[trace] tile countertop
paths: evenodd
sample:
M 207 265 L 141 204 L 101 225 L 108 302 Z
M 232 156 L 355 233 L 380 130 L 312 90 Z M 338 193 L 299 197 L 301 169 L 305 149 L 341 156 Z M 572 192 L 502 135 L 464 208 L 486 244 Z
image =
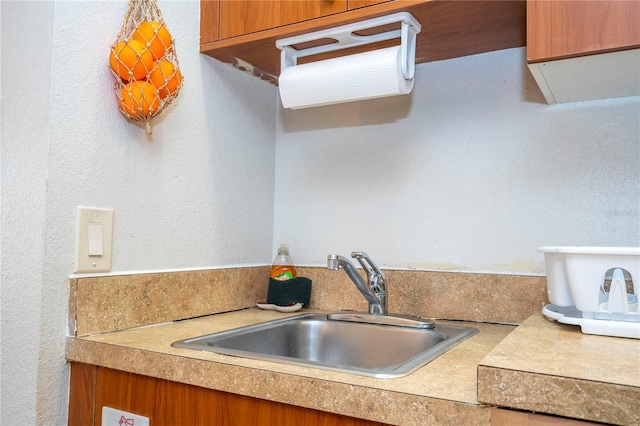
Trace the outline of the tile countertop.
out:
M 478 400 L 483 403 L 574 418 L 615 424 L 640 425 L 640 340 L 636 339 L 583 334 L 578 326 L 561 324 L 548 320 L 541 314 L 534 314 L 502 341 L 483 359 L 478 367 Z
M 66 356 L 69 361 L 80 362 L 243 395 L 392 424 L 491 424 L 490 404 L 581 419 L 622 424 L 640 424 L 640 340 L 583 335 L 578 327 L 561 325 L 548 321 L 539 313 L 517 326 L 465 322 L 481 331 L 408 376 L 392 379 L 378 379 L 306 367 L 294 366 L 170 347 L 174 341 L 297 314 L 283 314 L 254 308 L 194 319 L 68 339 Z M 302 312 L 319 312 L 311 308 Z
M 193 319 L 67 339 L 67 360 L 90 364 L 233 393 L 391 424 L 490 424 L 490 409 L 477 403 L 477 366 L 488 353 L 515 328 L 514 326 L 476 323 L 454 323 L 475 326 L 481 331 L 408 376 L 391 379 L 379 379 L 307 367 L 289 365 L 171 347 L 174 341 L 307 312 L 329 312 L 310 308 L 291 315 L 252 308 Z

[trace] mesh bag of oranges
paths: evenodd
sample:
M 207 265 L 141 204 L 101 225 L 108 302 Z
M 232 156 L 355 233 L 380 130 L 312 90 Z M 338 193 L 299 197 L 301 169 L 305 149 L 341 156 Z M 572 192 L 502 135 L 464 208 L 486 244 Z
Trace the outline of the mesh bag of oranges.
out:
M 155 0 L 130 0 L 128 10 L 125 16 L 122 28 L 115 42 L 111 47 L 109 62 L 111 72 L 114 78 L 114 87 L 119 109 L 126 118 L 144 124 L 148 135 L 152 134 L 150 120 L 161 112 L 176 98 L 181 87 L 183 80 L 175 50 L 174 40 L 167 28 Z

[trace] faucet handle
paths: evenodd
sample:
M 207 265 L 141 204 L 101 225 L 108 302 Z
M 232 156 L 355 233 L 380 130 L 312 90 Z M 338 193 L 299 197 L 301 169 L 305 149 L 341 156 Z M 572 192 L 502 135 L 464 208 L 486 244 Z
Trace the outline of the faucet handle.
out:
M 377 275 L 384 281 L 385 277 L 382 271 L 378 267 L 372 259 L 364 252 L 352 252 L 351 254 L 352 258 L 356 258 L 366 272 L 370 283 L 373 281 L 373 277 Z
M 357 259 L 360 264 L 365 271 L 369 280 L 370 282 L 374 273 L 371 266 L 362 259 L 369 259 L 368 255 L 364 252 L 357 251 L 351 253 L 351 257 Z

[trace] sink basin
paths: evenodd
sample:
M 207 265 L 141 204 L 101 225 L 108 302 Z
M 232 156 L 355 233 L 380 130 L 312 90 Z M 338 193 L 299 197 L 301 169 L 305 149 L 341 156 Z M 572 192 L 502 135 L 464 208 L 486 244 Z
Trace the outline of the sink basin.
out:
M 330 320 L 328 314 L 303 314 L 295 316 L 174 342 L 174 347 L 213 352 L 226 355 L 313 367 L 379 378 L 393 378 L 407 375 L 445 352 L 463 340 L 478 332 L 476 328 L 437 324 L 429 329 Z

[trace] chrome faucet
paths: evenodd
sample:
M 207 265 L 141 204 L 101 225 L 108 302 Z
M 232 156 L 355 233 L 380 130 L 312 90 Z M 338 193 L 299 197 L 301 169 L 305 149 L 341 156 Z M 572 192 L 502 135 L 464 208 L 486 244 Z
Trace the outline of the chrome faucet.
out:
M 327 256 L 327 268 L 331 270 L 339 270 L 341 267 L 347 274 L 365 298 L 369 304 L 369 314 L 380 315 L 388 315 L 387 302 L 387 298 L 386 279 L 383 273 L 366 253 L 362 252 L 352 252 L 351 257 L 357 259 L 360 264 L 366 273 L 368 282 L 365 281 L 348 258 L 339 255 L 331 254 Z
M 369 256 L 363 252 L 352 252 L 351 256 L 359 261 L 367 276 L 367 281 L 365 281 L 348 258 L 339 255 L 331 254 L 327 256 L 327 268 L 331 270 L 338 270 L 342 268 L 347 274 L 365 298 L 369 304 L 369 314 L 353 312 L 349 313 L 334 313 L 326 315 L 329 320 L 366 323 L 371 324 L 426 329 L 434 329 L 436 325 L 434 321 L 413 315 L 388 314 L 387 304 L 388 296 L 386 287 L 387 283 L 385 276 Z

